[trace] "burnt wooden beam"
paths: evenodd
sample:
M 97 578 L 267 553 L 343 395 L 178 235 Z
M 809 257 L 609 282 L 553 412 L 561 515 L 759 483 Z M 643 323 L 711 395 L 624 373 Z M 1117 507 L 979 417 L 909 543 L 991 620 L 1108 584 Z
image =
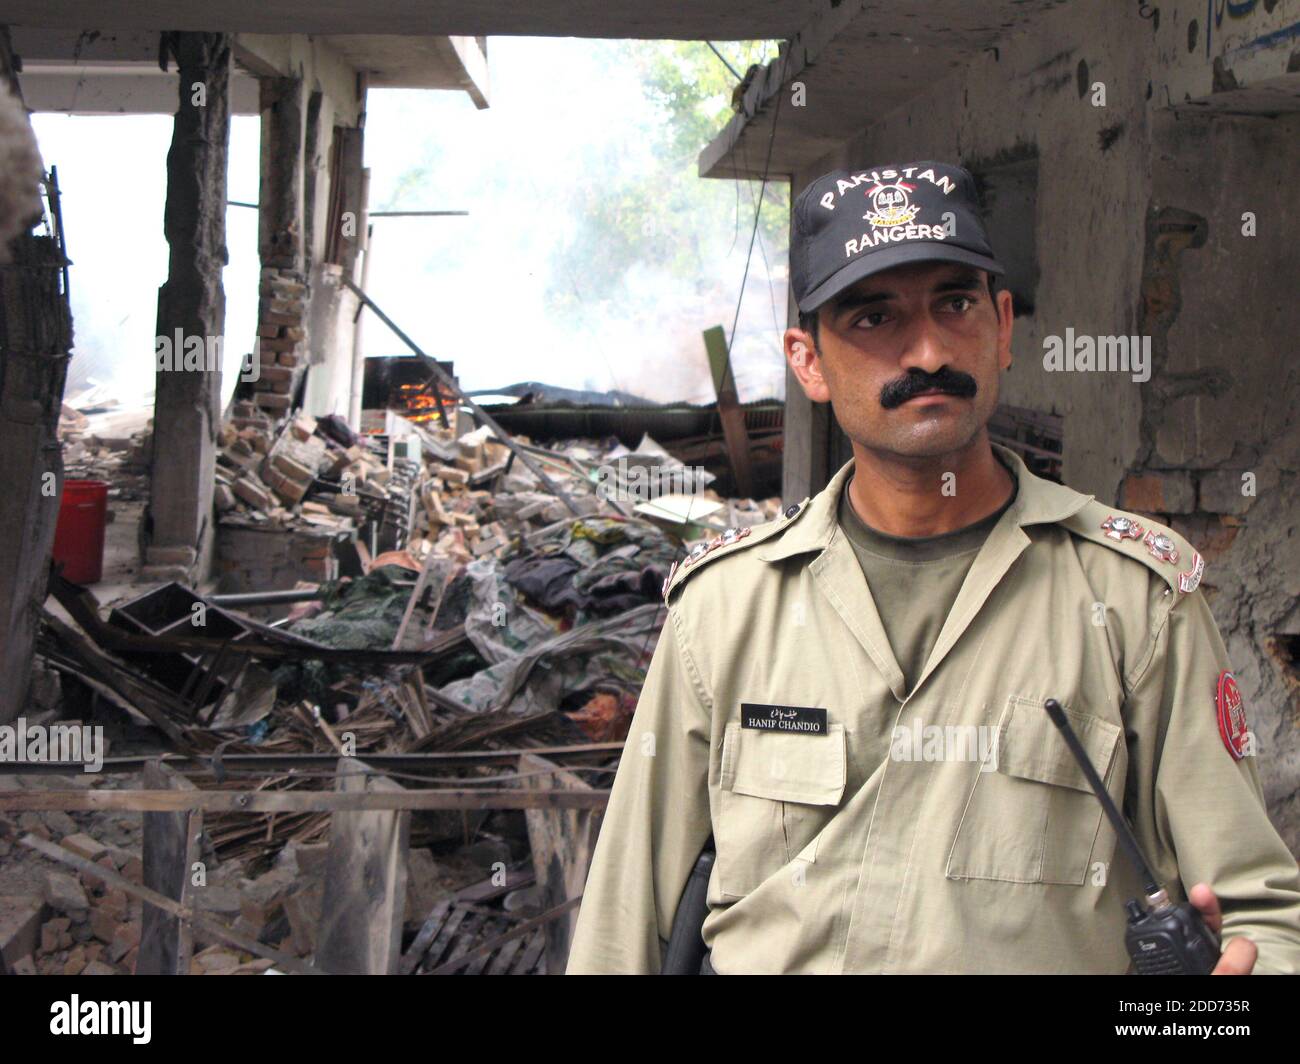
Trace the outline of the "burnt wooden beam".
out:
M 143 815 L 142 861 L 144 886 L 174 900 L 182 906 L 187 905 L 193 863 L 198 859 L 199 839 L 202 829 L 202 813 L 198 809 L 172 812 L 150 812 Z M 146 901 L 142 907 L 141 930 L 135 975 L 189 975 L 192 952 L 192 934 L 188 924 L 173 914 Z M 151 788 L 192 791 L 194 784 L 154 761 L 145 766 L 144 783 Z
M 365 753 L 366 763 L 377 770 L 407 773 L 471 766 L 515 765 L 522 753 L 529 753 L 553 759 L 587 759 L 606 760 L 620 753 L 624 745 L 621 741 L 515 749 L 386 754 Z M 333 766 L 338 756 L 332 753 L 227 753 L 218 758 L 208 755 L 167 754 L 104 758 L 98 775 L 140 772 L 148 762 L 158 760 L 169 767 L 191 773 L 214 772 L 219 762 L 223 774 L 248 773 L 269 774 Z M 9 762 L 3 767 L 6 775 L 62 774 L 83 769 L 81 763 L 53 762 Z
M 569 791 L 526 791 L 518 789 L 463 788 L 459 789 L 414 790 L 391 793 L 312 791 L 232 791 L 198 790 L 190 792 L 147 790 L 61 790 L 22 792 L 0 792 L 0 811 L 84 811 L 107 810 L 143 812 L 197 810 L 213 813 L 247 812 L 252 813 L 281 812 L 287 813 L 388 810 L 602 809 L 608 801 L 609 790 Z
M 336 811 L 331 817 L 316 957 L 323 968 L 338 974 L 375 975 L 396 974 L 401 954 L 401 939 L 406 896 L 407 864 L 410 830 L 410 812 L 403 810 Z M 367 764 L 348 758 L 338 759 L 337 793 L 343 795 L 387 794 L 401 795 L 404 788 L 389 779 L 366 777 Z
M 529 808 L 525 814 L 531 853 L 541 904 L 552 915 L 545 923 L 545 948 L 548 974 L 559 974 L 565 970 L 576 923 L 567 910 L 577 903 L 584 889 L 602 819 L 603 807 L 553 806 Z M 522 784 L 532 793 L 557 798 L 561 795 L 581 795 L 591 793 L 593 789 L 577 775 L 559 770 L 555 763 L 531 753 L 525 753 L 519 760 L 519 773 L 527 774 Z
M 72 627 L 42 608 L 39 612 L 46 627 L 57 642 L 92 677 L 109 689 L 139 712 L 180 750 L 192 753 L 193 745 L 173 718 L 182 716 L 183 706 L 179 699 L 147 678 L 140 676 L 101 650 L 88 638 Z
M 704 341 L 717 396 L 717 406 L 735 483 L 736 494 L 751 498 L 753 491 L 750 446 L 743 410 L 740 405 L 732 371 L 726 338 L 722 326 L 715 326 L 703 332 Z

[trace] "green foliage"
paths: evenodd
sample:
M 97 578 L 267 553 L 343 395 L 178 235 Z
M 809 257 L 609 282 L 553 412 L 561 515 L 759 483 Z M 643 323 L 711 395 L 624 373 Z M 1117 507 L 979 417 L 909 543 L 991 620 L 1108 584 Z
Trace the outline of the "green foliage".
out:
M 716 46 L 730 64 L 731 70 L 703 42 L 623 41 L 625 55 L 639 71 L 648 97 L 659 105 L 669 121 L 670 141 L 682 161 L 693 160 L 699 150 L 719 132 L 732 117 L 731 100 L 737 81 L 734 71 L 743 77 L 751 64 L 761 65 L 775 56 L 775 41 L 725 42 Z
M 640 165 L 594 164 L 589 170 L 600 177 L 572 190 L 574 227 L 569 244 L 556 250 L 549 300 L 556 311 L 574 310 L 581 301 L 617 298 L 629 271 L 640 266 L 704 288 L 709 284 L 710 259 L 731 246 L 748 247 L 758 183 L 703 179 L 697 173 L 697 155 L 732 119 L 731 99 L 737 79 L 704 42 L 625 41 L 615 44 L 614 57 L 637 72 L 649 106 L 632 120 L 644 159 Z M 769 253 L 783 258 L 788 244 L 788 188 L 784 181 L 769 183 L 760 215 L 761 236 Z M 776 42 L 723 42 L 717 47 L 742 76 L 752 63 L 764 63 L 776 54 Z

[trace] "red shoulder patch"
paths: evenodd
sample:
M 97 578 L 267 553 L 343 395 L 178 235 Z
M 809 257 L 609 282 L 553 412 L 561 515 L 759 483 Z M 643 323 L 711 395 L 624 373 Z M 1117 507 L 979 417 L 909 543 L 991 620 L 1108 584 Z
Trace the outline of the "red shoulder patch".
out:
M 1237 684 L 1231 672 L 1224 669 L 1217 680 L 1216 702 L 1219 730 L 1224 743 L 1234 760 L 1240 760 L 1245 756 L 1248 731 L 1243 701 Z

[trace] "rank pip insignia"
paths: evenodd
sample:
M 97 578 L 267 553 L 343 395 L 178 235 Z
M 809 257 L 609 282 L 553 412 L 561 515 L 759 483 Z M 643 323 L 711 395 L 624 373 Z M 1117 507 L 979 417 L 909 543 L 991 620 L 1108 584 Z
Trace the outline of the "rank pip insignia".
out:
M 1143 536 L 1144 530 L 1140 524 L 1127 517 L 1118 515 L 1110 515 L 1100 526 L 1109 538 L 1119 541 L 1126 539 L 1137 539 Z
M 741 528 L 729 527 L 711 541 L 698 544 L 680 562 L 674 562 L 662 586 L 662 594 L 666 598 L 670 586 L 679 566 L 684 569 L 698 561 L 717 548 L 731 545 L 750 534 L 750 527 Z
M 726 529 L 723 533 L 707 543 L 698 544 L 687 555 L 683 563 L 683 567 L 688 567 L 719 547 L 728 546 L 749 535 L 750 531 L 749 527 L 739 528 L 732 527 Z
M 1243 700 L 1236 682 L 1231 672 L 1226 670 L 1221 672 L 1217 682 L 1216 702 L 1219 730 L 1224 743 L 1234 760 L 1240 760 L 1245 756 L 1248 732 Z
M 663 583 L 661 594 L 666 599 L 669 587 L 678 568 L 679 562 L 675 560 L 672 565 Z
M 1172 539 L 1161 533 L 1151 530 L 1146 533 L 1143 541 L 1153 556 L 1163 561 L 1173 564 L 1177 563 L 1179 553 Z

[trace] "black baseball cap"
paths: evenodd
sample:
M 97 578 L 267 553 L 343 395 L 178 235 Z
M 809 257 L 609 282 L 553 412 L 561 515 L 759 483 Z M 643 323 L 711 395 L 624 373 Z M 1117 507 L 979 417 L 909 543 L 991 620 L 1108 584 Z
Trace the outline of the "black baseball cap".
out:
M 932 160 L 834 171 L 815 180 L 802 191 L 794 205 L 790 258 L 791 284 L 800 313 L 809 313 L 861 279 L 901 265 L 932 260 L 957 262 L 998 274 L 1005 272 L 993 255 L 981 220 L 973 175 L 961 167 Z

